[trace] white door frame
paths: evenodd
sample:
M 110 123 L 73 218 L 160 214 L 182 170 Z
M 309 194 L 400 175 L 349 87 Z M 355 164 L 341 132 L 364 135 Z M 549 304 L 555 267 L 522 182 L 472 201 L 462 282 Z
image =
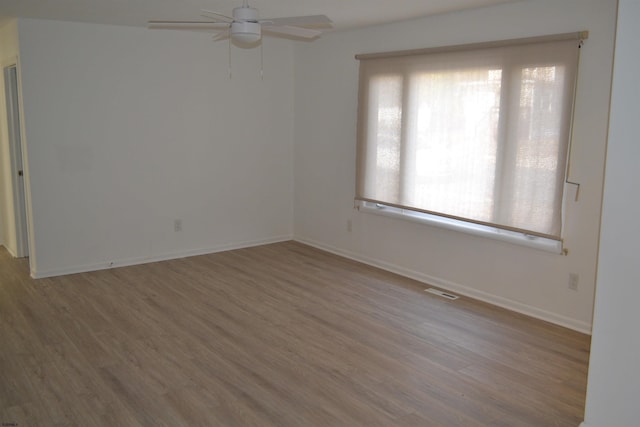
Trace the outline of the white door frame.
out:
M 2 67 L 5 95 L 5 103 L 6 107 L 11 169 L 10 171 L 15 227 L 16 243 L 15 256 L 20 257 L 29 256 L 29 236 L 28 227 L 25 177 L 26 173 L 24 165 L 21 116 L 19 89 L 19 79 L 17 63 L 10 63 Z

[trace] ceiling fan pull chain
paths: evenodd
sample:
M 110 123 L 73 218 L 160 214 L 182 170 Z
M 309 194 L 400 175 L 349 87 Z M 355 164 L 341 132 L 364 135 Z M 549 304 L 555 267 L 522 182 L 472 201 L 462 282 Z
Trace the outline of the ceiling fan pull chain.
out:
M 263 41 L 261 41 L 260 44 L 260 75 L 262 81 L 264 79 L 263 68 Z

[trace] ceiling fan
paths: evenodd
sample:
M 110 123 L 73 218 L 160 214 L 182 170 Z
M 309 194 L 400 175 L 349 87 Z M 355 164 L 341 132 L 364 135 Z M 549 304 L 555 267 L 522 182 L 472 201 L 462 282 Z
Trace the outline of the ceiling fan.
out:
M 242 6 L 234 8 L 231 16 L 207 10 L 202 10 L 202 15 L 210 19 L 209 21 L 148 21 L 148 29 L 165 29 L 215 32 L 214 40 L 223 40 L 230 39 L 244 47 L 254 47 L 261 39 L 263 34 L 278 37 L 311 40 L 320 36 L 324 29 L 331 28 L 333 23 L 326 15 L 315 15 L 265 19 L 260 19 L 258 10 L 249 6 L 247 0 L 243 0 Z

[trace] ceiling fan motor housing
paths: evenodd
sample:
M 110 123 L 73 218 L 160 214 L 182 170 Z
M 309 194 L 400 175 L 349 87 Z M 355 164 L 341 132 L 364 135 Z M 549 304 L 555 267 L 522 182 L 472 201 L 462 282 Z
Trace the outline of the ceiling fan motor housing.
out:
M 259 17 L 258 10 L 254 8 L 246 7 L 238 7 L 233 9 L 233 15 L 234 21 L 231 25 L 231 35 L 234 40 L 242 43 L 251 44 L 260 40 L 261 36 L 261 25 L 258 21 Z
M 259 19 L 259 13 L 257 9 L 249 7 L 237 7 L 233 9 L 233 15 L 234 21 L 242 21 L 257 22 Z

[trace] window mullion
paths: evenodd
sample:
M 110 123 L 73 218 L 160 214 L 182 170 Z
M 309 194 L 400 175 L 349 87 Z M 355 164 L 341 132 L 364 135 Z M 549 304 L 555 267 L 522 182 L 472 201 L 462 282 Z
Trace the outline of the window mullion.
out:
M 510 130 L 509 126 L 510 120 L 512 85 L 513 70 L 512 64 L 503 63 L 501 75 L 500 101 L 498 126 L 496 146 L 496 157 L 494 177 L 494 191 L 492 199 L 492 216 L 493 222 L 498 223 L 504 218 L 507 212 L 505 212 L 504 196 L 507 186 L 508 174 L 509 148 L 508 143 Z
M 409 123 L 411 111 L 410 110 L 410 98 L 411 74 L 408 70 L 403 77 L 401 101 L 402 105 L 400 143 L 400 175 L 398 183 L 399 187 L 399 199 L 402 204 L 407 204 L 411 195 L 415 179 L 413 175 L 415 172 L 415 156 L 410 154 L 416 150 L 412 147 L 413 143 L 410 137 Z

